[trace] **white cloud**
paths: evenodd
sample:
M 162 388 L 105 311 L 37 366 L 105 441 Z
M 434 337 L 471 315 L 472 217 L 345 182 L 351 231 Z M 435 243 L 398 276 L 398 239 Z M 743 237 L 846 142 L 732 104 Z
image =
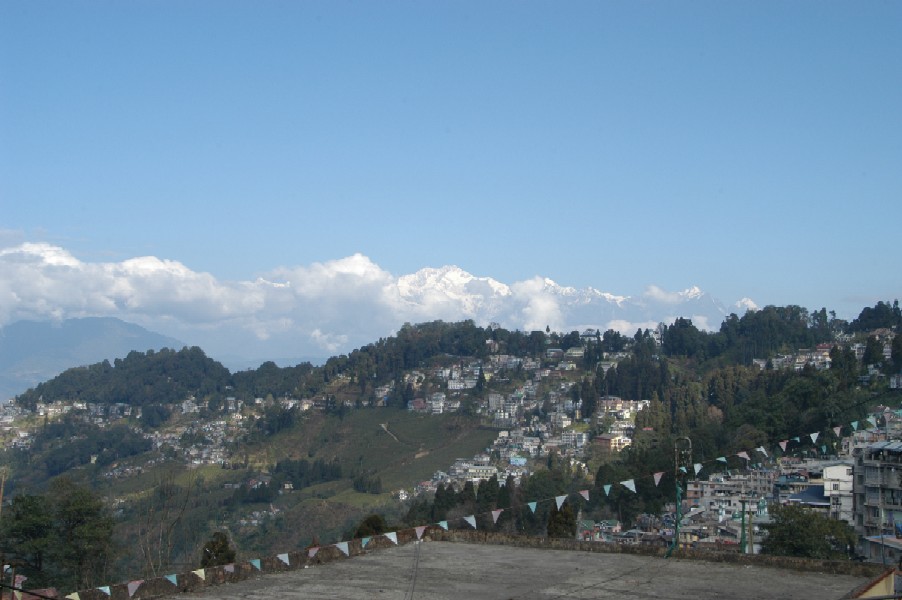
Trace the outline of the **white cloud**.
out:
M 487 277 L 475 277 L 452 265 L 396 277 L 361 254 L 321 263 L 279 268 L 252 281 L 223 281 L 208 273 L 194 271 L 178 261 L 142 256 L 119 262 L 83 262 L 58 245 L 25 243 L 0 249 L 0 326 L 21 319 L 43 320 L 90 316 L 112 316 L 136 323 L 212 352 L 238 356 L 320 356 L 348 351 L 394 333 L 405 322 L 472 319 L 481 325 L 494 321 L 510 329 L 568 331 L 579 326 L 611 328 L 630 335 L 638 328 L 654 328 L 660 320 L 658 314 L 675 314 L 680 303 L 691 299 L 695 289 L 671 294 L 651 285 L 639 303 L 603 292 L 559 286 L 549 279 L 538 277 L 507 285 Z M 698 326 L 708 325 L 703 314 L 691 317 Z
M 759 309 L 759 307 L 751 298 L 745 297 L 736 302 L 735 305 L 738 309 L 740 309 L 755 311 Z
M 549 327 L 553 330 L 560 330 L 563 325 L 562 311 L 559 297 L 550 293 L 547 280 L 540 277 L 516 283 L 511 286 L 512 295 L 514 300 L 523 305 L 516 318 L 519 322 L 517 326 L 525 331 L 544 330 Z

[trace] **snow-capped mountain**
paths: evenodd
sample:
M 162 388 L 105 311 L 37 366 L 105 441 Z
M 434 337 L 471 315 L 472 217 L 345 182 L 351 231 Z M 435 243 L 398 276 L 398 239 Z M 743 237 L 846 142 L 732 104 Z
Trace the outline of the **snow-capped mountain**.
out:
M 548 278 L 537 278 L 509 285 L 488 277 L 477 277 L 455 266 L 447 266 L 440 268 L 428 268 L 397 278 L 398 293 L 402 300 L 412 306 L 443 305 L 446 310 L 454 306 L 459 313 L 478 322 L 497 322 L 509 328 L 530 329 L 549 327 L 556 330 L 567 330 L 587 328 L 616 329 L 626 331 L 640 327 L 653 327 L 662 322 L 668 323 L 679 317 L 691 318 L 700 328 L 717 329 L 728 312 L 722 304 L 696 286 L 677 292 L 666 292 L 652 285 L 641 296 L 629 296 L 600 291 L 592 287 L 580 288 L 560 285 Z

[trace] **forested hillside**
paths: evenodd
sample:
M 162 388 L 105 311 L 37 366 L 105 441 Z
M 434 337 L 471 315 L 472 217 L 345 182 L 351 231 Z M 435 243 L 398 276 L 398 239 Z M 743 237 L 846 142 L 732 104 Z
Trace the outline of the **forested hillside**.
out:
M 12 407 L 18 435 L 6 435 L 2 463 L 8 474 L 6 492 L 20 508 L 1 524 L 7 540 L 27 538 L 26 506 L 41 506 L 48 519 L 37 542 L 4 549 L 22 555 L 37 582 L 65 576 L 87 583 L 104 574 L 159 573 L 175 562 L 191 563 L 212 532 L 228 527 L 240 552 L 272 551 L 309 544 L 314 535 L 338 539 L 370 511 L 408 522 L 507 502 L 515 494 L 558 494 L 662 470 L 672 478 L 673 441 L 690 436 L 695 460 L 706 460 L 812 431 L 832 435 L 834 425 L 862 418 L 873 405 L 899 402 L 898 392 L 889 388 L 889 377 L 902 372 L 902 335 L 891 335 L 902 321 L 898 304 L 878 303 L 847 324 L 823 309 L 811 313 L 797 306 L 770 307 L 727 318 L 717 332 L 703 332 L 687 319 L 627 336 L 614 332 L 523 332 L 442 321 L 404 326 L 398 333 L 316 366 L 306 363 L 285 369 L 268 362 L 253 370 L 232 373 L 197 347 L 132 353 L 121 359 L 71 369 L 19 396 Z M 518 424 L 508 420 L 504 427 L 534 428 L 563 413 L 588 440 L 606 432 L 607 422 L 597 409 L 607 397 L 649 401 L 636 418 L 632 446 L 615 456 L 599 457 L 590 444 L 580 458 L 590 469 L 576 469 L 552 454 L 530 461 L 532 475 L 509 487 L 487 482 L 476 490 L 442 488 L 441 493 L 404 502 L 389 492 L 412 488 L 461 457 L 487 451 L 502 426 L 489 412 L 489 404 L 529 395 L 533 399 Z M 111 555 L 102 543 L 103 564 L 68 563 L 48 550 L 58 541 L 52 520 L 54 480 L 87 492 L 82 506 L 96 510 L 102 492 L 109 513 L 95 515 L 101 534 L 108 523 L 116 523 L 106 543 L 141 540 L 131 551 Z M 584 510 L 626 519 L 661 508 L 665 489 L 641 480 L 636 493 L 594 493 Z M 543 531 L 553 516 L 507 516 L 521 529 Z M 436 396 L 455 403 L 451 413 L 429 414 L 427 400 Z M 452 392 L 448 371 L 473 380 Z M 555 522 L 573 517 L 554 514 Z M 516 526 L 501 520 L 497 528 Z

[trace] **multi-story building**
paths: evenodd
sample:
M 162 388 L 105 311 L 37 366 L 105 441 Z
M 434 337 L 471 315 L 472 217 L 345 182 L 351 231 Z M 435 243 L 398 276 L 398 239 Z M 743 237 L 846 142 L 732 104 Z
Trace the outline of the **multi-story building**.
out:
M 848 522 L 850 524 L 854 522 L 853 509 L 853 467 L 851 462 L 824 467 L 823 475 L 824 495 L 830 502 L 829 514 L 831 518 Z
M 867 559 L 891 561 L 894 565 L 902 554 L 902 545 L 896 538 L 894 523 L 902 524 L 902 441 L 880 441 L 859 450 L 855 459 L 853 474 L 854 526 L 862 537 L 860 550 Z

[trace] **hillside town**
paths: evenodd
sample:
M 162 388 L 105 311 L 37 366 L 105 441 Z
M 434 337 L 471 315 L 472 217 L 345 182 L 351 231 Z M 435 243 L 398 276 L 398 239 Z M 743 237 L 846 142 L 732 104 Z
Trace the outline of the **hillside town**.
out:
M 685 547 L 742 547 L 751 553 L 760 548 L 762 525 L 769 522 L 769 507 L 775 504 L 798 504 L 852 524 L 861 537 L 858 553 L 867 560 L 899 560 L 902 548 L 893 523 L 902 522 L 902 478 L 894 473 L 897 466 L 902 471 L 902 412 L 882 405 L 873 413 L 867 427 L 859 428 L 819 455 L 785 456 L 731 470 L 725 469 L 682 479 L 685 488 L 680 507 L 670 504 L 662 515 L 645 515 L 635 523 L 579 520 L 578 539 L 609 543 L 671 545 L 675 539 Z M 460 458 L 430 479 L 393 492 L 399 501 L 434 492 L 440 484 L 460 488 L 467 482 L 519 480 L 533 471 L 537 462 L 554 453 L 588 474 L 588 459 L 605 461 L 628 449 L 635 439 L 637 415 L 649 408 L 650 399 L 629 400 L 613 395 L 600 396 L 590 419 L 582 415 L 579 395 L 572 393 L 580 380 L 585 347 L 601 333 L 590 329 L 579 335 L 583 343 L 563 349 L 548 347 L 541 358 L 503 354 L 488 340 L 491 352 L 486 360 L 459 358 L 434 367 L 406 372 L 402 380 L 377 388 L 371 401 L 376 409 L 387 405 L 405 389 L 407 411 L 437 415 L 468 410 L 497 431 L 493 444 L 474 456 Z M 32 411 L 12 402 L 0 407 L 0 427 L 6 448 L 27 449 L 38 427 L 67 415 L 104 429 L 119 423 L 149 442 L 158 457 L 144 464 L 123 461 L 108 466 L 102 476 L 108 479 L 128 478 L 151 466 L 154 460 L 178 460 L 189 466 L 230 465 L 237 444 L 269 406 L 300 412 L 328 410 L 334 398 L 257 397 L 245 402 L 235 396 L 225 396 L 218 411 L 210 411 L 192 396 L 172 407 L 174 416 L 167 427 L 141 428 L 142 408 L 123 403 L 101 404 L 85 401 L 37 403 Z M 829 369 L 831 344 L 751 362 L 759 369 Z M 604 353 L 598 365 L 603 372 L 616 367 L 628 352 Z M 880 330 L 870 333 L 882 344 L 884 356 L 889 359 L 894 331 Z M 865 344 L 845 340 L 859 360 L 864 356 Z M 889 389 L 902 389 L 902 375 L 889 376 Z M 874 368 L 860 378 L 862 385 L 881 374 Z M 263 516 L 254 513 L 241 523 L 255 525 Z M 347 410 L 367 405 L 367 401 L 345 402 Z M 650 333 L 659 346 L 661 330 Z

